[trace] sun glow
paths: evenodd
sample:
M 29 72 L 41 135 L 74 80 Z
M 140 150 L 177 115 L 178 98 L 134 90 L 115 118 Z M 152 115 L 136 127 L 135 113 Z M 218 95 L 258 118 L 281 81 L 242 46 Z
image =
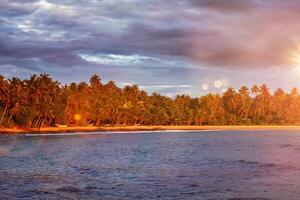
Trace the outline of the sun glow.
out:
M 293 70 L 296 74 L 300 75 L 300 49 L 298 52 L 294 52 L 292 56 L 291 57 L 292 64 L 293 68 Z
M 297 66 L 295 67 L 300 67 L 300 51 L 299 54 L 294 53 L 296 54 L 294 55 L 293 56 L 291 59 L 293 61 L 293 65 Z
M 300 70 L 300 43 L 296 43 L 296 44 L 291 52 L 289 56 L 289 60 L 290 60 L 292 65 Z M 298 69 L 297 70 L 298 72 Z
M 300 43 L 298 40 L 293 44 L 295 44 L 289 53 L 289 54 L 288 58 L 290 67 L 292 67 L 291 71 L 295 74 L 295 75 L 300 76 Z

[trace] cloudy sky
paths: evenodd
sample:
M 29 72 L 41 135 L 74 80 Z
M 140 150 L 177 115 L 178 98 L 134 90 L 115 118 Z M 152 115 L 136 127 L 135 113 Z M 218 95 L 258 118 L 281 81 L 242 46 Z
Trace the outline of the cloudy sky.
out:
M 300 1 L 296 0 L 180 0 L 173 1 L 168 0 L 0 0 L 0 73 L 8 78 L 15 76 L 27 79 L 31 74 L 48 73 L 54 78 L 63 83 L 87 81 L 92 74 L 100 74 L 104 82 L 108 80 L 114 80 L 121 86 L 128 84 L 138 84 L 143 89 L 149 92 L 158 92 L 171 96 L 177 94 L 189 94 L 195 96 L 208 92 L 222 92 L 227 86 L 237 88 L 243 85 L 250 86 L 254 84 L 267 83 L 272 89 L 279 87 L 288 89 L 294 86 L 300 87 Z

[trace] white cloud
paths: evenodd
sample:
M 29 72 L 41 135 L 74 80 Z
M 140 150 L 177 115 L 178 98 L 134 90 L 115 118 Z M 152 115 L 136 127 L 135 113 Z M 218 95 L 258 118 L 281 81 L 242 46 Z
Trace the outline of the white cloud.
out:
M 144 56 L 136 54 L 129 55 L 113 54 L 94 54 L 82 53 L 78 53 L 78 56 L 87 61 L 92 63 L 108 65 L 128 65 L 143 64 L 150 65 L 151 63 L 151 67 L 154 68 L 161 66 L 166 67 L 175 67 L 196 69 L 205 68 L 193 64 L 181 57 L 175 57 L 171 56 L 159 57 Z
M 170 98 L 174 98 L 177 94 L 176 93 L 168 92 L 164 94 L 166 95 L 165 96 L 169 97 Z
M 127 82 L 123 82 L 118 85 L 123 86 L 129 86 L 134 85 L 134 84 Z
M 203 84 L 202 84 L 201 88 L 203 89 L 201 90 L 208 91 L 209 89 L 209 85 L 205 83 Z
M 47 12 L 47 11 L 52 13 L 53 14 L 61 16 L 74 16 L 76 15 L 76 11 L 75 10 L 72 6 L 68 6 L 62 5 L 51 3 L 46 0 L 42 0 L 38 2 L 34 5 L 38 8 L 39 11 Z
M 125 55 L 107 54 L 90 55 L 88 54 L 79 54 L 80 57 L 85 60 L 89 62 L 91 62 L 99 64 L 105 64 L 110 65 L 108 64 L 118 65 L 137 64 L 143 62 L 141 61 L 146 60 L 150 58 L 148 57 L 137 55 Z
M 143 85 L 141 86 L 140 87 L 140 88 L 147 89 L 158 89 L 173 88 L 191 88 L 194 86 L 192 85 Z

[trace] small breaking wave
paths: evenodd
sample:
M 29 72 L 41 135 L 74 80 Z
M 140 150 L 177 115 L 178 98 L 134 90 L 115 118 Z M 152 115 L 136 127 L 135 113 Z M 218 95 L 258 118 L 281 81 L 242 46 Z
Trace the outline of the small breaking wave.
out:
M 222 130 L 148 130 L 150 131 L 147 130 L 143 131 L 106 131 L 88 132 L 81 132 L 63 133 L 27 133 L 23 134 L 24 136 L 31 137 L 51 136 L 69 136 L 88 135 L 103 135 L 122 134 L 139 134 L 150 133 L 148 134 L 155 133 L 180 133 L 185 132 L 183 133 L 196 132 L 217 132 Z

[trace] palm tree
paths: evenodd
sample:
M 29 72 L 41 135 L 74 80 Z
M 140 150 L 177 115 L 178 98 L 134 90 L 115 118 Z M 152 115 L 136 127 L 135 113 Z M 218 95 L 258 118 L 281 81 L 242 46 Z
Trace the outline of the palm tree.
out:
M 219 95 L 215 94 L 207 94 L 206 96 L 202 96 L 199 100 L 200 107 L 201 113 L 204 118 L 206 123 L 210 125 L 223 124 L 224 122 L 224 110 L 222 102 L 222 98 Z
M 90 83 L 91 87 L 93 87 L 97 88 L 101 87 L 102 83 L 101 85 L 101 79 L 99 75 L 94 74 L 90 79 Z
M 237 99 L 237 95 L 236 91 L 232 88 L 228 88 L 223 94 L 222 99 L 224 104 L 224 108 L 227 109 L 225 110 L 235 115 L 236 113 L 237 115 L 237 106 L 238 108 Z
M 238 116 L 242 119 L 244 123 L 248 123 L 248 118 L 252 103 L 252 99 L 251 99 L 249 90 L 246 86 L 242 86 L 239 90 L 238 95 L 239 102 L 238 103 L 239 107 Z
M 300 111 L 299 113 L 300 107 L 300 98 L 299 93 L 297 88 L 292 88 L 292 90 L 287 94 L 286 99 L 285 105 L 284 105 L 286 110 L 285 117 L 287 123 L 292 124 L 299 124 L 300 122 Z
M 6 79 L 2 76 L 0 74 L 0 101 L 2 109 L 3 109 L 0 120 L 0 125 L 2 125 L 3 121 L 7 111 L 9 103 L 10 103 L 9 90 L 9 84 Z
M 287 100 L 287 96 L 283 90 L 284 89 L 278 88 L 274 93 L 272 100 L 272 110 L 273 114 L 272 119 L 273 117 L 273 122 L 277 124 L 282 124 L 286 123 L 287 105 L 286 106 Z
M 13 78 L 9 80 L 10 87 L 9 88 L 9 99 L 10 97 L 9 112 L 10 116 L 9 117 L 7 123 L 10 124 L 12 118 L 14 117 L 15 121 L 18 114 L 19 116 L 21 109 L 24 109 L 24 105 L 26 104 L 26 94 L 24 88 L 24 84 L 20 79 L 13 77 Z
M 251 89 L 252 94 L 257 95 L 259 92 L 259 87 L 256 85 L 254 85 Z
M 252 105 L 252 109 L 251 107 L 252 113 L 251 112 L 253 119 L 253 120 L 255 123 L 259 123 L 262 110 L 261 112 L 261 102 L 260 97 L 261 99 L 260 92 L 260 88 L 256 85 L 254 85 L 251 89 L 251 91 L 254 96 L 254 101 Z
M 297 88 L 293 87 L 290 93 L 291 96 L 298 96 L 299 94 L 299 90 Z

